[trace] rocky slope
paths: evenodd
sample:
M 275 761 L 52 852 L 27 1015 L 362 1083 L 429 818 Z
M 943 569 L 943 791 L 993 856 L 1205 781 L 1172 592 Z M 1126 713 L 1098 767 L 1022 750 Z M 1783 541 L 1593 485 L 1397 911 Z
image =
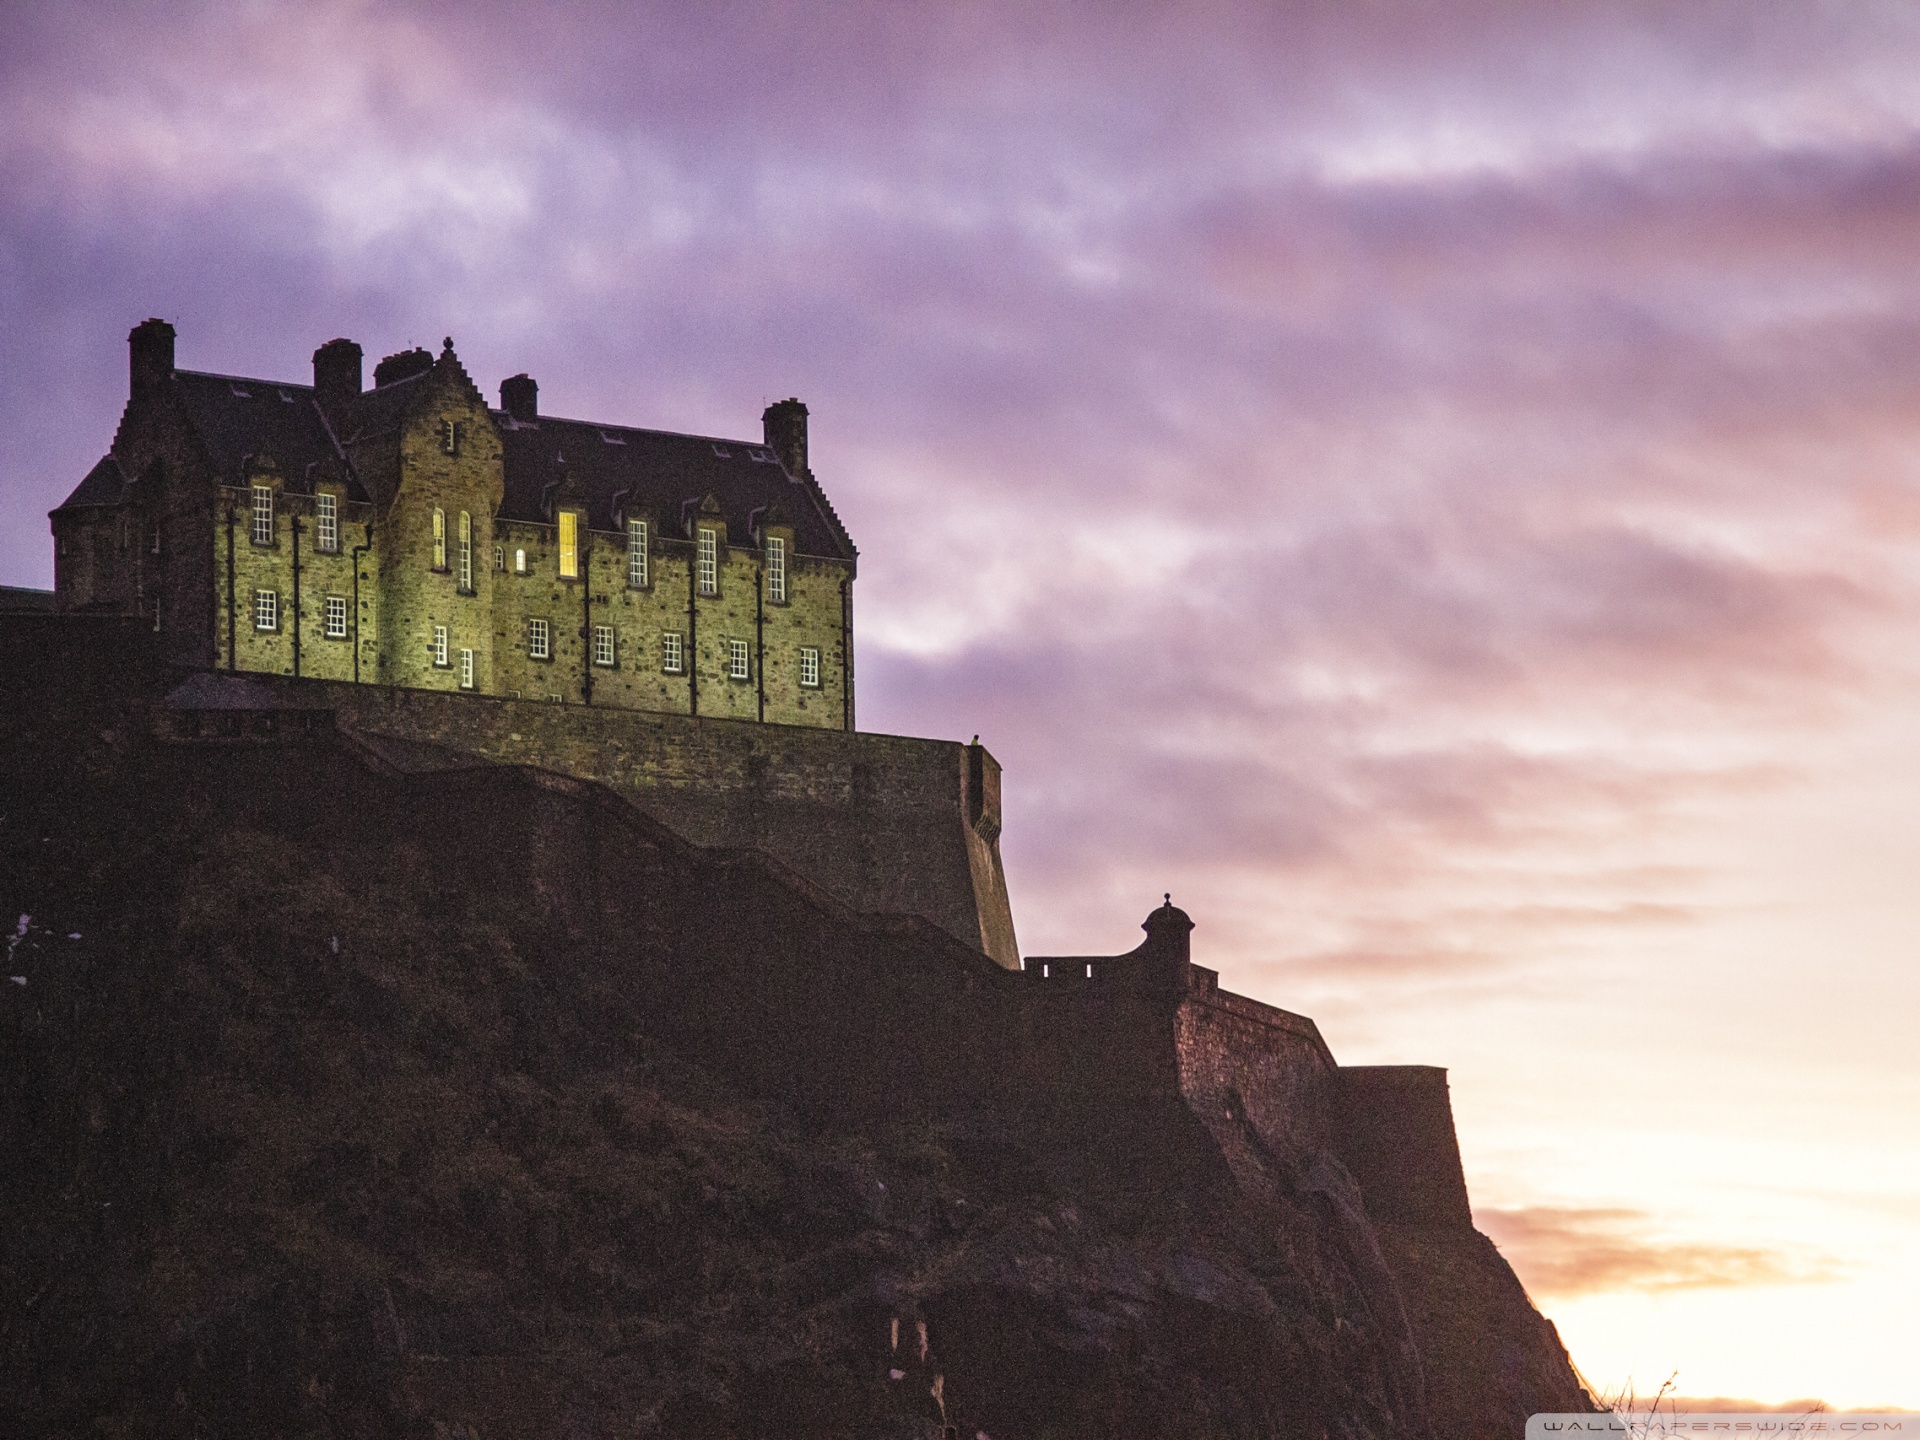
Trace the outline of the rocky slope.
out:
M 852 1108 L 833 1104 L 836 1046 L 940 1053 L 948 1011 L 914 976 L 915 936 L 861 934 L 762 867 L 685 847 L 589 788 L 498 767 L 415 773 L 330 736 L 282 743 L 182 746 L 152 740 L 129 677 L 25 677 L 17 669 L 0 732 L 0 906 L 16 923 L 1 991 L 0 1432 L 37 1436 L 910 1436 L 1069 1437 L 1512 1435 L 1530 1410 L 1575 1408 L 1581 1396 L 1555 1336 L 1479 1236 L 1370 1230 L 1337 1180 L 1288 1174 L 1258 1197 L 1238 1185 L 1183 1107 L 928 1109 L 910 1078 Z M 888 1029 L 842 1023 L 836 988 L 781 981 L 812 974 L 895 988 Z

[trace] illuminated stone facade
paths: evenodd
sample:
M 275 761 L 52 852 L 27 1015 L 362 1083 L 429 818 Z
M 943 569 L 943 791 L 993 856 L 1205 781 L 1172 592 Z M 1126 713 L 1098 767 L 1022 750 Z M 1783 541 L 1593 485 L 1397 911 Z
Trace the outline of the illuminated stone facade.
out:
M 65 612 L 141 615 L 177 661 L 209 668 L 849 730 L 854 724 L 850 601 L 857 553 L 807 465 L 806 407 L 791 399 L 767 408 L 759 443 L 542 417 L 533 380 L 521 375 L 503 383 L 499 409 L 489 407 L 448 343 L 437 357 L 422 349 L 387 357 L 363 390 L 359 346 L 337 339 L 316 351 L 312 386 L 175 370 L 173 327 L 150 319 L 130 335 L 132 394 L 112 449 L 54 514 L 57 606 Z

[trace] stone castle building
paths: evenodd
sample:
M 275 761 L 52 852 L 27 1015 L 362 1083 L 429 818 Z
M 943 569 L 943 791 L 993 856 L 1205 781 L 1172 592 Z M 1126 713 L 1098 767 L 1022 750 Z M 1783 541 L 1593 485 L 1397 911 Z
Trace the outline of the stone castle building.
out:
M 1038 1116 L 1102 1148 L 1148 1124 L 1251 1219 L 1325 1255 L 1317 1295 L 1261 1290 L 1229 1327 L 1198 1331 L 1258 1391 L 1278 1351 L 1236 1349 L 1253 1316 L 1282 1314 L 1334 1360 L 1368 1346 L 1400 1434 L 1511 1434 L 1531 1411 L 1587 1405 L 1556 1336 L 1473 1221 L 1444 1069 L 1339 1064 L 1312 1019 L 1228 991 L 1191 953 L 1192 921 L 1165 896 L 1129 953 L 1021 956 L 1000 855 L 1001 768 L 984 746 L 854 729 L 851 606 L 856 552 L 808 468 L 805 408 L 791 399 L 768 408 L 762 444 L 542 418 L 524 375 L 489 409 L 452 351 L 390 355 L 363 391 L 359 347 L 337 339 L 316 352 L 312 387 L 176 370 L 172 327 L 152 319 L 132 331 L 132 392 L 110 452 L 55 512 L 56 592 L 0 591 L 0 779 L 52 815 L 84 811 L 110 836 L 242 823 L 334 905 L 391 855 L 433 855 L 434 881 L 401 865 L 397 891 L 423 915 L 428 946 L 448 894 L 509 896 L 477 959 L 518 1018 L 498 1033 L 561 1039 L 575 1073 L 578 1031 L 544 1006 L 570 976 L 577 1004 L 617 1010 L 619 1034 L 664 1037 L 755 1095 L 855 1119 L 918 1117 L 976 1136 L 982 1117 Z M 345 921 L 348 954 L 316 944 L 306 960 L 329 1014 L 394 1014 L 341 981 L 357 944 Z M 287 887 L 272 865 L 248 879 L 257 895 Z M 193 873 L 224 896 L 237 882 L 219 867 Z M 1141 1269 L 1125 1269 L 1126 1307 L 1137 1307 Z M 1004 1316 L 995 1300 L 978 1329 L 997 1336 Z M 71 865 L 62 883 L 111 891 Z M 232 910 L 248 944 L 256 917 Z M 1019 1348 L 979 1351 L 1021 1364 Z
M 534 379 L 519 374 L 500 385 L 501 407 L 490 409 L 447 342 L 438 358 L 419 348 L 386 357 L 364 390 L 360 346 L 338 338 L 316 350 L 311 386 L 175 369 L 173 326 L 155 318 L 130 334 L 130 399 L 110 450 L 52 515 L 58 610 L 142 616 L 178 661 L 213 669 L 849 730 L 854 726 L 851 599 L 857 552 L 808 465 L 806 406 L 789 399 L 766 408 L 760 442 L 710 438 L 542 416 Z

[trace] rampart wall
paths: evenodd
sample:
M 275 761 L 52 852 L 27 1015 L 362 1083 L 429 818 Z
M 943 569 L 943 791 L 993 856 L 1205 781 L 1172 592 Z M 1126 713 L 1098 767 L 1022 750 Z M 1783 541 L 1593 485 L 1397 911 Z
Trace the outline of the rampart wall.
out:
M 994 962 L 979 939 L 976 843 L 999 880 L 997 770 L 987 753 L 957 744 L 308 681 L 181 672 L 159 661 L 128 622 L 10 615 L 0 621 L 0 657 L 10 678 L 35 671 L 84 709 L 150 712 L 162 748 L 258 755 L 305 768 L 290 796 L 334 788 L 330 814 L 371 813 L 357 828 L 379 833 L 371 811 L 428 804 L 472 813 L 447 832 L 475 872 L 498 866 L 500 886 L 570 896 L 549 932 L 550 964 L 607 932 L 630 937 L 632 959 L 607 979 L 663 1029 L 759 1091 L 827 1109 L 971 1115 L 984 1107 L 1064 1107 L 1122 1126 L 1181 1110 L 1200 1121 L 1231 1168 L 1260 1184 L 1295 1173 L 1331 1151 L 1357 1179 L 1369 1215 L 1417 1225 L 1471 1227 L 1444 1070 L 1431 1067 L 1338 1067 L 1312 1020 L 1220 989 L 1216 972 L 1190 963 L 1190 921 L 1170 904 L 1149 917 L 1144 944 L 1120 956 L 1030 957 L 1023 971 Z M 366 770 L 387 771 L 387 782 L 339 779 Z

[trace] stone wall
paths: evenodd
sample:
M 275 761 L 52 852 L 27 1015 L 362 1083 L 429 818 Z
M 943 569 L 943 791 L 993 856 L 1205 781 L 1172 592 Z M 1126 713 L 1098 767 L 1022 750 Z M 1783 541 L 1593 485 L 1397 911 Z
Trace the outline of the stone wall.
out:
M 919 916 L 1006 967 L 1019 968 L 1017 944 L 999 850 L 998 765 L 984 750 L 953 742 L 470 695 L 441 694 L 397 687 L 326 685 L 322 692 L 346 728 L 370 735 L 435 744 L 500 762 L 532 765 L 610 784 L 648 814 L 696 844 L 751 849 L 764 852 L 857 911 Z M 974 804 L 967 789 L 970 770 L 993 778 Z
M 1444 1069 L 1430 1066 L 1343 1066 L 1339 1073 L 1338 1110 L 1341 1154 L 1360 1185 L 1368 1212 L 1376 1218 L 1408 1224 L 1471 1228 L 1471 1214 Z
M 274 539 L 259 545 L 252 538 L 250 488 L 219 487 L 213 523 L 213 634 L 215 667 L 253 673 L 351 681 L 355 678 L 354 650 L 359 645 L 361 679 L 379 675 L 380 656 L 377 604 L 381 569 L 379 551 L 353 552 L 367 544 L 373 518 L 371 505 L 339 499 L 339 549 L 330 553 L 317 549 L 314 495 L 287 493 L 275 472 L 262 472 L 256 479 L 275 488 Z M 348 604 L 349 621 L 345 638 L 326 635 L 326 601 L 336 596 Z M 256 591 L 271 590 L 276 597 L 277 626 L 263 631 L 256 622 Z M 353 579 L 356 560 L 362 577 L 357 587 Z M 227 605 L 230 572 L 233 604 Z

